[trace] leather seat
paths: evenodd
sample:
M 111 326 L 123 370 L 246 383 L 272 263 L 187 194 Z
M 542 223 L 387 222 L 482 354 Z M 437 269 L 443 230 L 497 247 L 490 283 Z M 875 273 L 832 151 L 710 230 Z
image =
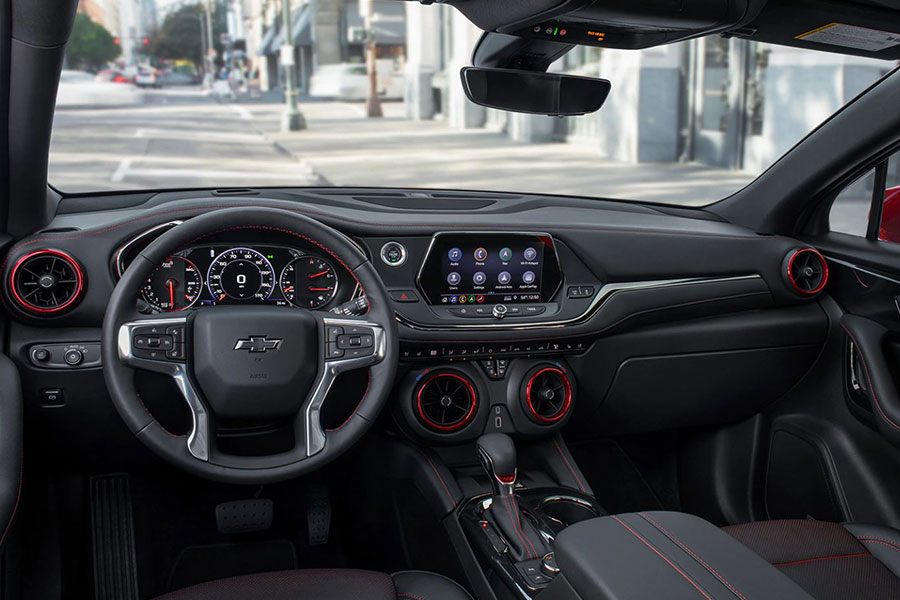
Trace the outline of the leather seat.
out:
M 783 520 L 751 523 L 723 528 L 725 532 L 774 566 L 817 600 L 895 600 L 900 598 L 900 531 L 885 527 L 850 524 L 839 524 L 806 520 Z
M 311 569 L 264 573 L 224 579 L 201 584 L 166 594 L 156 600 L 297 600 L 303 598 L 323 600 L 471 600 L 469 594 L 459 585 L 447 578 L 437 574 L 420 571 L 405 571 L 390 575 L 369 571 L 345 569 Z

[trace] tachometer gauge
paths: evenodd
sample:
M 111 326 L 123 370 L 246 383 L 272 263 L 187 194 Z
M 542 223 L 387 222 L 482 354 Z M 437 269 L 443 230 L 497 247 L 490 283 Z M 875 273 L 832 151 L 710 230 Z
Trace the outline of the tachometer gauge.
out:
M 275 282 L 274 270 L 268 259 L 257 251 L 247 248 L 231 248 L 213 259 L 208 271 L 207 280 L 209 290 L 217 303 L 229 299 L 241 301 L 250 299 L 265 300 L 271 295 Z
M 145 301 L 158 310 L 169 312 L 182 310 L 191 306 L 196 302 L 202 290 L 202 276 L 194 264 L 189 260 L 180 256 L 173 256 L 162 262 L 147 280 L 142 290 L 142 295 Z
M 335 269 L 325 260 L 316 256 L 302 256 L 293 260 L 283 269 L 280 279 L 280 283 L 285 299 L 297 306 L 313 309 L 320 308 L 332 300 L 336 294 L 338 281 Z

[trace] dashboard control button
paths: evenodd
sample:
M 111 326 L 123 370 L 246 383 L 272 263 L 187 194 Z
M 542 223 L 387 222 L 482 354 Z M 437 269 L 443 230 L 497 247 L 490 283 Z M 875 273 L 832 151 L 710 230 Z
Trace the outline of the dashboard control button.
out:
M 380 255 L 383 262 L 389 266 L 393 267 L 397 267 L 401 265 L 406 261 L 407 255 L 406 248 L 398 242 L 394 241 L 391 241 L 384 244 L 380 251 Z
M 524 315 L 529 316 L 534 316 L 542 314 L 546 311 L 546 307 L 539 305 L 534 305 L 528 306 L 523 307 Z
M 521 307 L 517 306 L 510 306 L 507 310 L 507 315 L 511 316 L 515 316 L 520 315 L 522 311 Z
M 44 362 L 50 359 L 50 352 L 45 348 L 37 348 L 33 350 L 32 356 L 35 360 L 40 362 Z
M 41 405 L 47 407 L 56 407 L 65 405 L 63 390 L 59 388 L 50 388 L 41 390 Z
M 71 366 L 76 366 L 82 362 L 84 358 L 83 354 L 80 350 L 72 349 L 65 352 L 64 359 L 67 364 Z
M 504 318 L 508 312 L 508 307 L 503 304 L 495 304 L 492 310 L 492 314 L 495 318 L 500 319 Z
M 594 295 L 594 286 L 570 286 L 567 290 L 567 297 L 573 299 L 580 299 L 589 298 Z
M 419 298 L 417 294 L 414 290 L 404 289 L 394 290 L 389 291 L 389 295 L 392 300 L 399 303 L 414 303 L 419 301 Z

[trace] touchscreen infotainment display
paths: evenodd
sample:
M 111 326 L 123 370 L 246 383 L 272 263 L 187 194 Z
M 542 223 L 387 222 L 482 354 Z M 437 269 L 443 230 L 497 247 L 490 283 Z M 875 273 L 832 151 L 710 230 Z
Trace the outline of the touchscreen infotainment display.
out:
M 530 234 L 479 233 L 444 233 L 436 235 L 419 276 L 419 283 L 430 304 L 452 305 L 457 304 L 536 303 L 548 302 L 560 284 L 560 271 L 552 239 L 549 235 Z

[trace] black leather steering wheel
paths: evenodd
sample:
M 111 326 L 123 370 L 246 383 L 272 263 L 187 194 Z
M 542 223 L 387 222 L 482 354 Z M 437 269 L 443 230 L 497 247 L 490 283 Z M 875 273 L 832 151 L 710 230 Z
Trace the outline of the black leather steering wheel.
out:
M 354 444 L 371 426 L 387 399 L 396 373 L 398 334 L 387 292 L 373 265 L 348 238 L 320 222 L 288 211 L 269 208 L 236 208 L 218 210 L 194 217 L 164 233 L 134 259 L 118 283 L 110 299 L 103 323 L 102 354 L 106 383 L 115 406 L 131 431 L 151 450 L 179 468 L 213 480 L 246 484 L 266 483 L 295 477 L 324 466 Z M 137 311 L 136 299 L 146 279 L 160 263 L 175 252 L 213 234 L 246 230 L 268 230 L 302 239 L 352 274 L 368 299 L 369 311 L 358 319 L 288 307 L 249 305 L 216 306 L 149 317 Z M 294 447 L 286 452 L 262 456 L 240 456 L 224 453 L 216 445 L 216 419 L 293 419 Z M 192 427 L 187 436 L 173 435 L 155 420 L 139 398 L 134 379 L 136 368 L 172 375 L 191 411 Z M 369 368 L 370 385 L 352 416 L 337 429 L 324 431 L 320 419 L 321 409 L 334 379 L 344 371 Z M 338 336 L 360 337 L 364 346 L 335 353 Z

